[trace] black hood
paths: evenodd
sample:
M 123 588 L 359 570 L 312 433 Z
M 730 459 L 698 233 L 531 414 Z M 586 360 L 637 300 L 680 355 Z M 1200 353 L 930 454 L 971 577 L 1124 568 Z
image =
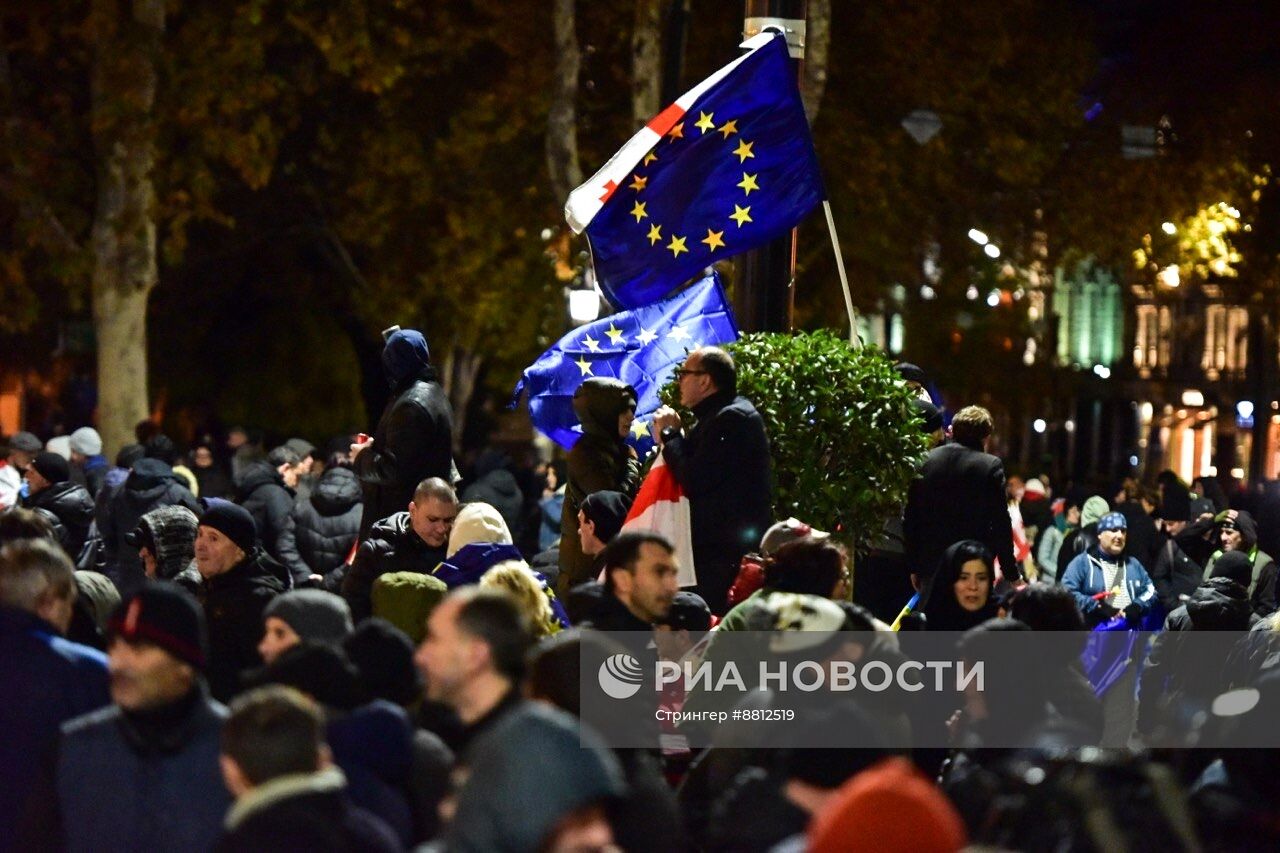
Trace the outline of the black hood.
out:
M 283 476 L 267 461 L 256 461 L 245 467 L 237 483 L 237 492 L 241 500 L 251 494 L 258 488 L 264 485 L 273 484 L 284 487 Z
M 321 516 L 335 516 L 344 514 L 357 504 L 362 503 L 362 491 L 360 483 L 353 471 L 345 468 L 338 467 L 328 469 L 322 474 L 310 497 L 313 506 Z
M 136 462 L 125 482 L 125 489 L 130 492 L 141 495 L 153 494 L 158 496 L 171 483 L 176 482 L 172 468 L 166 463 L 157 459 L 144 458 Z
M 1205 582 L 1194 591 L 1186 604 L 1188 616 L 1195 630 L 1230 630 L 1243 631 L 1249 628 L 1251 609 L 1247 590 L 1237 582 L 1225 577 L 1215 577 Z

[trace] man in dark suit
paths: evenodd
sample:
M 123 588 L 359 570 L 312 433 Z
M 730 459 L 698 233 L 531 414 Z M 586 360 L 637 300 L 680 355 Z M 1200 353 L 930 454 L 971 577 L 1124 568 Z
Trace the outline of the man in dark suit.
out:
M 982 407 L 970 406 L 959 411 L 952 421 L 952 442 L 930 450 L 918 478 L 910 487 L 904 518 L 904 532 L 907 563 L 917 589 L 925 590 L 945 551 L 951 544 L 964 539 L 974 539 L 983 543 L 998 559 L 1004 578 L 1013 583 L 1021 579 L 1021 568 L 1014 559 L 1011 521 L 1005 499 L 1005 473 L 1000 459 L 984 451 L 994 426 L 990 413 Z
M 770 454 L 764 422 L 752 403 L 736 393 L 736 367 L 728 353 L 716 347 L 704 347 L 691 352 L 677 373 L 681 404 L 693 411 L 698 423 L 686 433 L 682 431 L 680 416 L 672 409 L 664 406 L 655 413 L 654 428 L 666 462 L 690 501 L 693 554 L 698 583 L 695 590 L 717 615 L 725 613 L 728 593 L 743 555 L 755 548 L 773 520 Z

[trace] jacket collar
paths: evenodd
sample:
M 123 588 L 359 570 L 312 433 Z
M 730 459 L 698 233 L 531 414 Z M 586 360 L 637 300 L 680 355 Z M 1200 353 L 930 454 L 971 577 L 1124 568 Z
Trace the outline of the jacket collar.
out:
M 254 788 L 236 801 L 227 814 L 224 826 L 229 831 L 233 831 L 252 815 L 267 809 L 289 798 L 312 794 L 327 794 L 342 791 L 346 786 L 346 777 L 336 765 L 312 773 L 290 774 L 278 777 Z
M 692 407 L 692 411 L 700 422 L 707 420 L 717 412 L 734 401 L 736 395 L 727 391 L 718 390 Z

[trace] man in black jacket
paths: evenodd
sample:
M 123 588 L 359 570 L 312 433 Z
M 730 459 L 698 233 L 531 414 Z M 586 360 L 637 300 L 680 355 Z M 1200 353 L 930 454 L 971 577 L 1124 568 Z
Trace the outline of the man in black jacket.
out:
M 251 513 L 254 519 L 262 545 L 271 557 L 289 569 L 296 587 L 321 579 L 318 575 L 314 575 L 300 555 L 296 541 L 296 523 L 293 517 L 294 494 L 287 485 L 281 469 L 297 462 L 297 454 L 287 448 L 281 447 L 271 451 L 267 462 L 254 462 L 245 467 L 240 478 L 237 491 L 238 503 Z
M 368 538 L 361 542 L 352 565 L 339 582 L 342 594 L 351 608 L 353 618 L 357 623 L 371 614 L 371 593 L 374 582 L 383 574 L 406 571 L 430 574 L 446 557 L 449 536 L 458 511 L 458 500 L 453 489 L 441 478 L 429 478 L 420 482 L 406 511 L 396 513 L 374 525 Z
M 143 583 L 145 574 L 137 549 L 129 546 L 124 538 L 136 528 L 143 515 L 162 506 L 181 505 L 199 514 L 200 506 L 191 492 L 177 480 L 171 467 L 159 459 L 144 458 L 136 461 L 122 487 L 111 494 L 105 505 L 99 505 L 98 527 L 106 557 L 105 573 L 115 582 L 122 595 L 127 595 Z
M 698 422 L 692 429 L 682 433 L 680 415 L 665 405 L 655 413 L 654 426 L 667 465 L 686 493 L 690 503 L 694 567 L 698 580 L 695 590 L 708 604 L 714 613 L 722 615 L 727 609 L 727 594 L 737 572 L 741 558 L 755 547 L 773 520 L 770 452 L 764 422 L 752 403 L 736 394 L 736 368 L 729 354 L 716 347 L 704 347 L 691 352 L 677 373 L 681 405 L 691 409 Z
M 1006 483 L 1002 460 L 984 451 L 994 427 L 990 413 L 982 407 L 970 406 L 958 411 L 952 423 L 952 442 L 931 450 L 918 477 L 910 486 L 904 517 L 904 529 L 907 564 L 918 589 L 925 590 L 947 548 L 958 540 L 973 539 L 982 542 L 997 559 L 1005 579 L 1012 583 L 1021 580 L 1021 570 L 1014 557 L 1011 521 L 1006 503 Z
M 26 477 L 29 487 L 29 495 L 22 503 L 26 507 L 47 512 L 56 521 L 55 530 L 59 543 L 73 560 L 77 558 L 88 536 L 89 529 L 94 519 L 94 501 L 84 487 L 72 482 L 69 464 L 57 453 L 43 452 L 37 455 L 26 471 Z
M 396 329 L 388 337 L 382 355 L 383 366 L 395 397 L 387 406 L 371 439 L 351 445 L 350 451 L 355 470 L 363 485 L 365 500 L 360 536 L 365 539 L 375 522 L 402 510 L 410 501 L 417 484 L 432 476 L 450 482 L 452 473 L 452 409 L 431 365 L 426 339 L 419 331 Z
M 322 710 L 312 699 L 292 688 L 274 685 L 250 691 L 233 702 L 223 731 L 221 765 L 224 781 L 236 801 L 227 817 L 225 831 L 214 849 L 219 852 L 293 849 L 306 850 L 396 851 L 402 848 L 389 827 L 369 812 L 355 806 L 346 792 L 346 778 L 333 764 L 332 754 L 325 741 L 325 723 Z

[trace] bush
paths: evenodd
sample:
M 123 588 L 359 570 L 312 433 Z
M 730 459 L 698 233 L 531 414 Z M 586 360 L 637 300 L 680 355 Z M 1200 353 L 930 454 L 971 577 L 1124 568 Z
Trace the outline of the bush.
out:
M 900 512 L 908 489 L 927 450 L 926 437 L 913 405 L 914 396 L 900 380 L 891 360 L 876 347 L 854 348 L 829 330 L 798 334 L 752 333 L 727 346 L 738 366 L 738 393 L 754 403 L 767 425 L 773 463 L 775 515 L 779 518 L 794 516 L 821 529 L 829 530 L 862 553 L 879 539 L 887 519 Z M 671 401 L 676 393 L 674 383 L 664 388 L 664 398 Z

